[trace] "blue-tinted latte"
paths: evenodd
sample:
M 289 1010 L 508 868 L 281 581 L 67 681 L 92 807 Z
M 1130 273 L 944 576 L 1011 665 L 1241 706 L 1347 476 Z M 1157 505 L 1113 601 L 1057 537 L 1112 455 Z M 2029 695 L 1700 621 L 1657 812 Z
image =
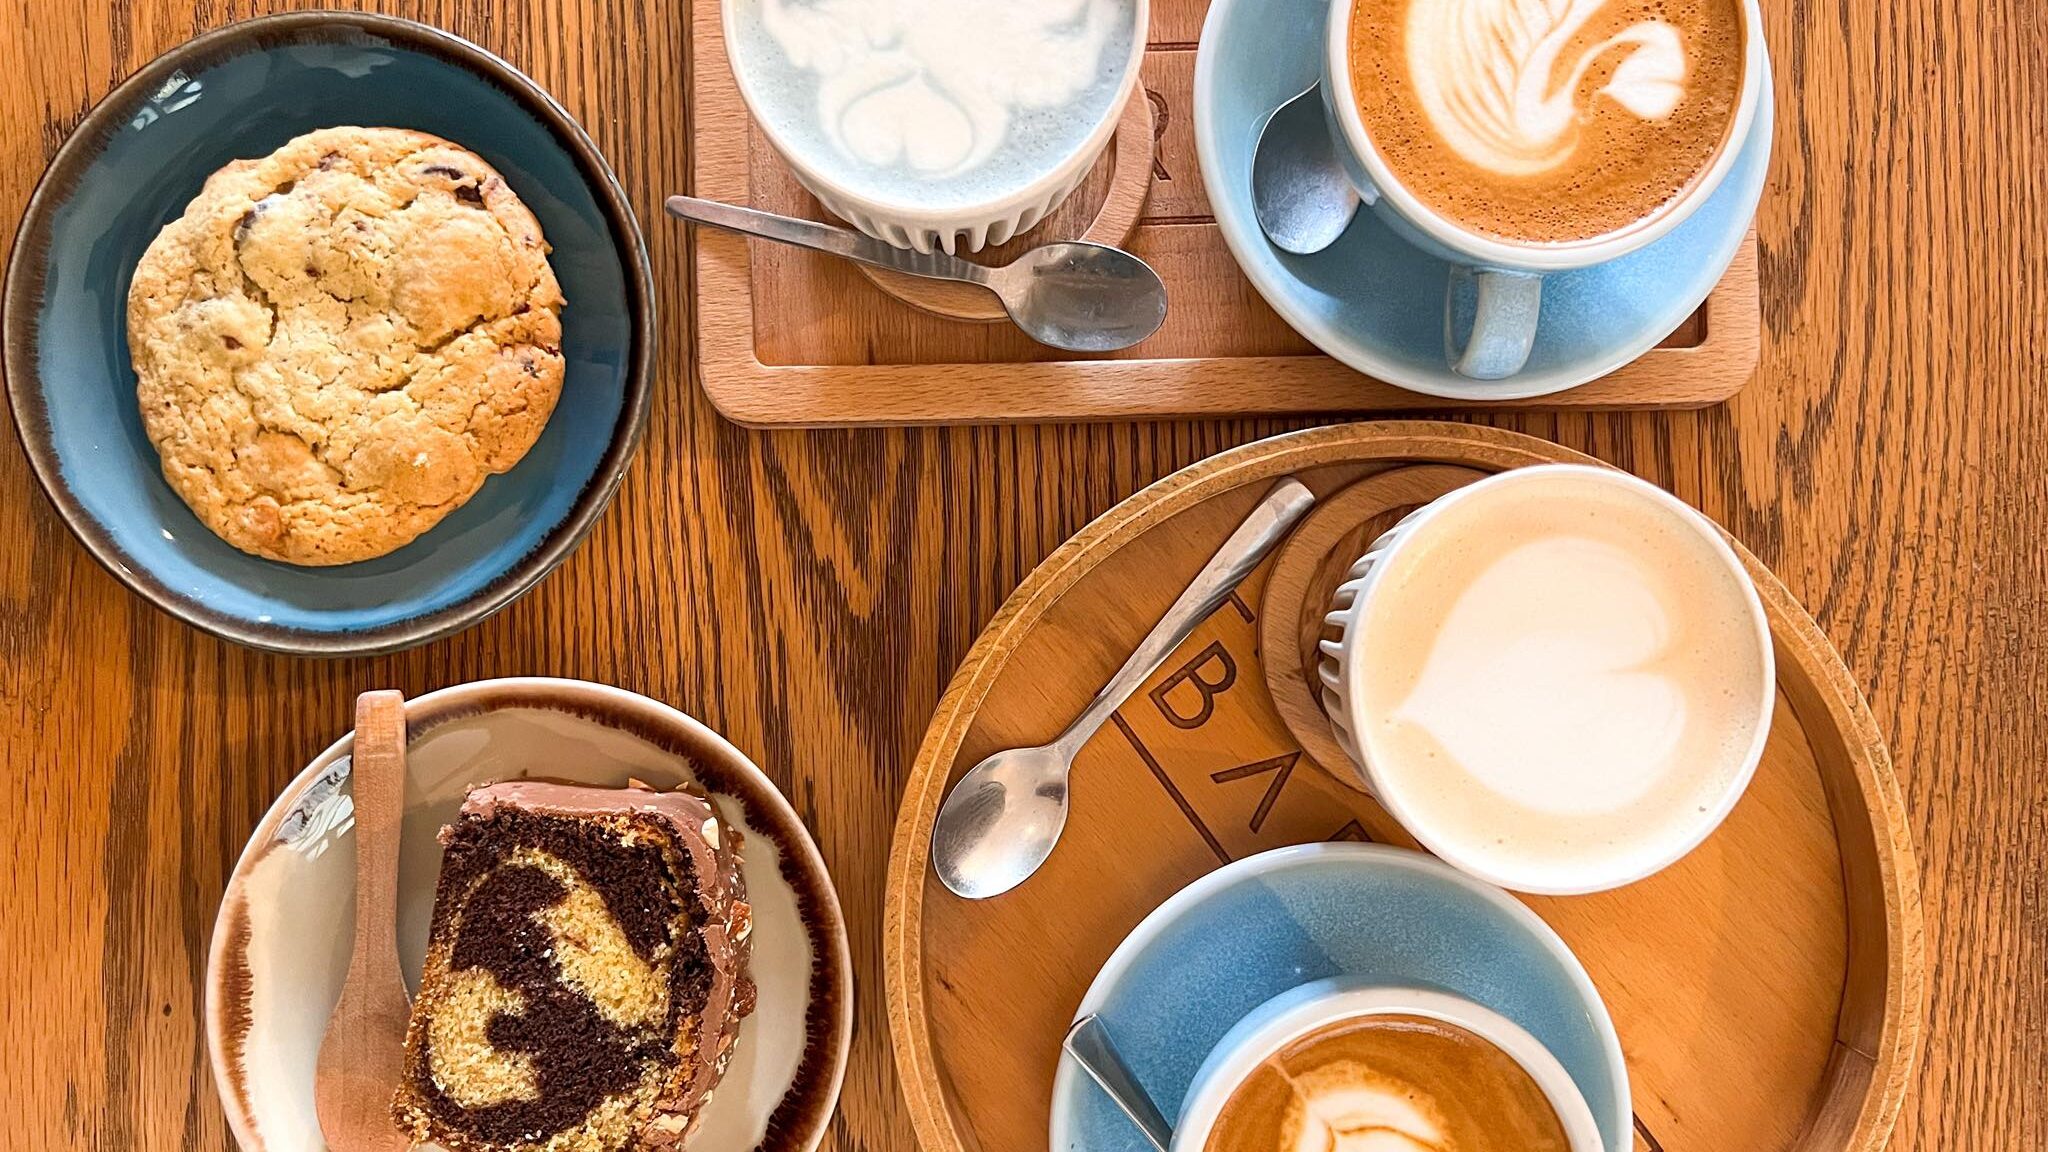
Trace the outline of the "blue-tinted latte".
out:
M 948 211 L 990 203 L 1018 194 L 1071 159 L 1110 114 L 1130 69 L 1137 22 L 1136 0 L 728 0 L 728 51 L 754 110 L 778 145 L 803 169 L 873 202 L 910 210 Z

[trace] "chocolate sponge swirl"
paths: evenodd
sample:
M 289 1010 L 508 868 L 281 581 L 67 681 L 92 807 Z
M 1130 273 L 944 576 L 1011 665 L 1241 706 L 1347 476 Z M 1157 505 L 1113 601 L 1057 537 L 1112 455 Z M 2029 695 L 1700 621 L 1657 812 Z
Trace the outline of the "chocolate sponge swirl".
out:
M 579 1152 L 671 1147 L 681 1143 L 726 1066 L 739 1022 L 754 1006 L 747 968 L 751 920 L 738 865 L 739 834 L 703 796 L 521 781 L 477 789 L 442 836 L 446 850 L 437 890 L 428 957 L 408 1033 L 405 1079 L 394 1102 L 395 1117 L 413 1137 L 458 1152 L 510 1149 Z

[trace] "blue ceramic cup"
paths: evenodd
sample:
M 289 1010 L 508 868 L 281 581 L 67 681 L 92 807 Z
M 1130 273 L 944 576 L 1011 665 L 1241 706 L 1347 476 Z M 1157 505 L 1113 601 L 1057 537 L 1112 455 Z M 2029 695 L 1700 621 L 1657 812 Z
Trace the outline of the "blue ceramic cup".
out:
M 1292 1044 L 1323 1029 L 1379 1017 L 1420 1017 L 1478 1037 L 1512 1060 L 1539 1089 L 1556 1118 L 1572 1152 L 1602 1152 L 1603 1141 L 1595 1116 L 1566 1068 L 1540 1041 L 1507 1017 L 1468 999 L 1431 987 L 1378 985 L 1352 977 L 1335 977 L 1308 983 L 1272 998 L 1248 1014 L 1227 1032 L 1198 1070 L 1183 1101 L 1170 1152 L 1199 1152 L 1208 1146 L 1229 1103 L 1254 1071 Z M 1625 1067 L 1610 1068 L 1613 1077 L 1625 1080 Z M 1391 1147 L 1405 1135 L 1396 1130 L 1387 1142 Z
M 1456 373 L 1476 380 L 1499 380 L 1517 375 L 1528 361 L 1539 327 L 1543 278 L 1548 274 L 1579 270 L 1621 258 L 1665 236 L 1707 201 L 1734 167 L 1758 112 L 1768 65 L 1758 0 L 1740 0 L 1745 24 L 1742 77 L 1735 114 L 1719 149 L 1697 179 L 1678 197 L 1651 214 L 1623 228 L 1588 239 L 1563 243 L 1521 242 L 1471 230 L 1430 207 L 1400 182 L 1364 126 L 1352 81 L 1350 47 L 1353 0 L 1329 0 L 1320 86 L 1337 155 L 1362 202 L 1380 215 L 1399 236 L 1454 266 L 1444 297 L 1445 355 Z

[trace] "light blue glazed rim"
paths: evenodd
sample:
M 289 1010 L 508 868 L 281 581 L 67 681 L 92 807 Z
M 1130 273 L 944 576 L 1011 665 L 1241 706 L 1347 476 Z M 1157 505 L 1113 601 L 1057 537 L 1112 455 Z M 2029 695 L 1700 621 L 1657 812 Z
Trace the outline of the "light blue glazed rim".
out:
M 1213 0 L 1204 22 L 1196 62 L 1193 117 L 1198 158 L 1212 213 L 1235 260 L 1260 294 L 1288 324 L 1328 355 L 1369 376 L 1426 396 L 1483 404 L 1552 395 L 1605 376 L 1654 348 L 1689 318 L 1717 285 L 1745 241 L 1766 181 L 1775 117 L 1768 57 L 1756 117 L 1738 159 L 1714 194 L 1670 234 L 1635 253 L 1593 268 L 1546 276 L 1545 298 L 1591 293 L 1599 303 L 1580 314 L 1623 311 L 1654 294 L 1662 305 L 1643 310 L 1624 333 L 1608 333 L 1583 348 L 1562 348 L 1547 316 L 1529 367 L 1506 380 L 1486 382 L 1459 377 L 1446 363 L 1441 344 L 1442 284 L 1449 264 L 1400 241 L 1374 213 L 1365 210 L 1337 246 L 1311 257 L 1278 253 L 1259 230 L 1250 205 L 1249 160 L 1259 126 L 1278 103 L 1313 84 L 1319 75 L 1327 0 Z M 1414 300 L 1431 338 L 1378 331 L 1317 284 L 1315 263 L 1349 256 L 1379 259 L 1387 267 L 1386 290 Z M 1226 60 L 1247 60 L 1250 53 L 1271 91 L 1248 92 L 1225 81 Z
M 1264 878 L 1310 868 L 1341 866 L 1409 873 L 1420 882 L 1447 885 L 1484 917 L 1496 920 L 1503 934 L 1542 954 L 1547 977 L 1567 992 L 1591 1035 L 1593 1051 L 1574 1061 L 1554 1049 L 1585 1093 L 1610 1152 L 1625 1152 L 1633 1138 L 1634 1124 L 1624 1056 L 1611 1019 L 1590 976 L 1553 928 L 1507 892 L 1466 876 L 1425 854 L 1386 845 L 1336 842 L 1280 848 L 1237 860 L 1187 885 L 1144 918 L 1117 947 L 1095 977 L 1075 1012 L 1075 1018 L 1099 1012 L 1114 1029 L 1113 1009 L 1124 987 L 1158 959 L 1154 950 L 1184 921 L 1221 893 L 1243 886 L 1272 883 Z M 1054 1079 L 1049 1130 L 1050 1152 L 1114 1152 L 1084 1143 L 1082 1128 L 1113 1109 L 1107 1101 L 1091 1099 L 1101 1091 L 1062 1053 Z M 1471 991 L 1420 978 L 1416 985 L 1454 993 L 1515 1019 L 1516 1014 Z M 1588 1059 L 1596 1059 L 1603 1069 L 1623 1071 L 1620 1079 L 1609 1084 L 1589 1083 L 1581 1066 Z M 1215 1039 L 1189 1038 L 1200 1050 L 1178 1054 L 1190 1074 L 1205 1059 Z M 1170 1118 L 1179 1113 L 1182 1100 L 1156 1096 L 1161 1085 L 1154 1083 L 1155 1101 Z M 1140 1075 L 1144 1075 L 1144 1052 L 1127 1052 Z M 1132 1127 L 1125 1133 L 1130 1148 L 1142 1147 L 1143 1140 Z M 1302 985 L 1329 973 L 1297 972 Z M 1099 1116 L 1083 1121 L 1081 1108 L 1092 1107 Z M 1535 1033 L 1527 1019 L 1514 1021 Z M 1245 1005 L 1250 1013 L 1266 1000 Z M 1128 1123 L 1118 1114 L 1112 1122 L 1120 1126 Z M 1199 989 L 1180 989 L 1193 996 Z
M 467 628 L 511 603 L 555 568 L 589 534 L 618 488 L 645 429 L 657 332 L 652 271 L 636 217 L 609 166 L 576 121 L 536 83 L 505 61 L 457 36 L 413 21 L 366 13 L 309 10 L 229 23 L 166 52 L 122 83 L 92 109 L 55 156 L 28 204 L 8 268 L 5 292 L 5 366 L 11 410 L 34 475 L 63 520 L 97 562 L 148 602 L 181 621 L 227 640 L 265 650 L 312 656 L 368 655 L 412 647 Z M 137 114 L 179 81 L 255 52 L 367 41 L 465 74 L 510 102 L 572 175 L 608 260 L 616 260 L 615 303 L 626 336 L 597 354 L 609 367 L 606 425 L 579 440 L 574 473 L 527 478 L 562 494 L 547 500 L 545 515 L 518 523 L 518 507 L 482 508 L 493 484 L 442 526 L 466 519 L 472 532 L 501 532 L 501 546 L 469 546 L 459 559 L 441 559 L 431 586 L 416 571 L 423 558 L 433 564 L 434 531 L 386 558 L 328 569 L 297 569 L 247 557 L 248 566 L 203 566 L 169 555 L 184 574 L 174 577 L 129 529 L 115 530 L 95 507 L 106 494 L 73 490 L 72 471 L 83 466 L 55 435 L 51 387 L 72 382 L 45 376 L 44 314 L 60 254 L 52 252 L 54 231 L 112 142 Z M 287 586 L 322 579 L 354 582 L 339 606 L 322 601 L 322 590 L 295 587 L 286 613 L 250 609 Z M 166 487 L 163 538 L 174 539 L 172 528 L 204 533 Z M 546 433 L 526 464 L 547 453 Z M 118 368 L 133 385 L 124 347 Z

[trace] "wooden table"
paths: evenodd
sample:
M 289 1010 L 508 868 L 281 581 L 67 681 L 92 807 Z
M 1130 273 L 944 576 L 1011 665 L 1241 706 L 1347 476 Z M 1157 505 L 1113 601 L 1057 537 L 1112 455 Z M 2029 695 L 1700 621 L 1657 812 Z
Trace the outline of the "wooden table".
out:
M 896 1086 L 879 979 L 883 868 L 898 791 L 934 701 L 979 629 L 1033 564 L 1092 517 L 1169 470 L 1287 426 L 1262 423 L 755 434 L 720 420 L 687 369 L 686 238 L 657 209 L 683 182 L 684 0 L 425 0 L 375 5 L 468 35 L 531 73 L 580 117 L 617 168 L 647 226 L 662 299 L 662 366 L 650 431 L 616 504 L 584 547 L 524 601 L 460 637 L 392 658 L 320 664 L 242 651 L 175 623 L 128 594 L 75 544 L 34 486 L 9 424 L 0 447 L 0 836 L 20 861 L 0 892 L 0 1060 L 10 1148 L 231 1148 L 207 1069 L 198 1008 L 207 937 L 225 875 L 255 820 L 289 776 L 347 725 L 355 692 L 390 685 L 413 693 L 484 676 L 545 673 L 610 682 L 672 702 L 728 734 L 782 784 L 818 838 L 847 904 L 862 997 L 834 1150 L 908 1152 L 915 1144 Z M 1765 339 L 1763 370 L 1731 405 L 1682 415 L 1519 416 L 1499 422 L 1594 453 L 1664 484 L 1723 522 L 1775 567 L 1846 655 L 1893 744 L 1924 872 L 1932 1000 L 1918 1089 L 1899 1126 L 1898 1149 L 2016 1151 L 2048 1143 L 2048 549 L 2048 53 L 2048 17 L 2036 0 L 1765 0 L 1781 94 L 1776 157 L 1761 217 Z M 204 28 L 274 7 L 248 0 L 17 0 L 0 18 L 0 220 L 17 220 L 38 172 L 93 101 L 155 54 Z

